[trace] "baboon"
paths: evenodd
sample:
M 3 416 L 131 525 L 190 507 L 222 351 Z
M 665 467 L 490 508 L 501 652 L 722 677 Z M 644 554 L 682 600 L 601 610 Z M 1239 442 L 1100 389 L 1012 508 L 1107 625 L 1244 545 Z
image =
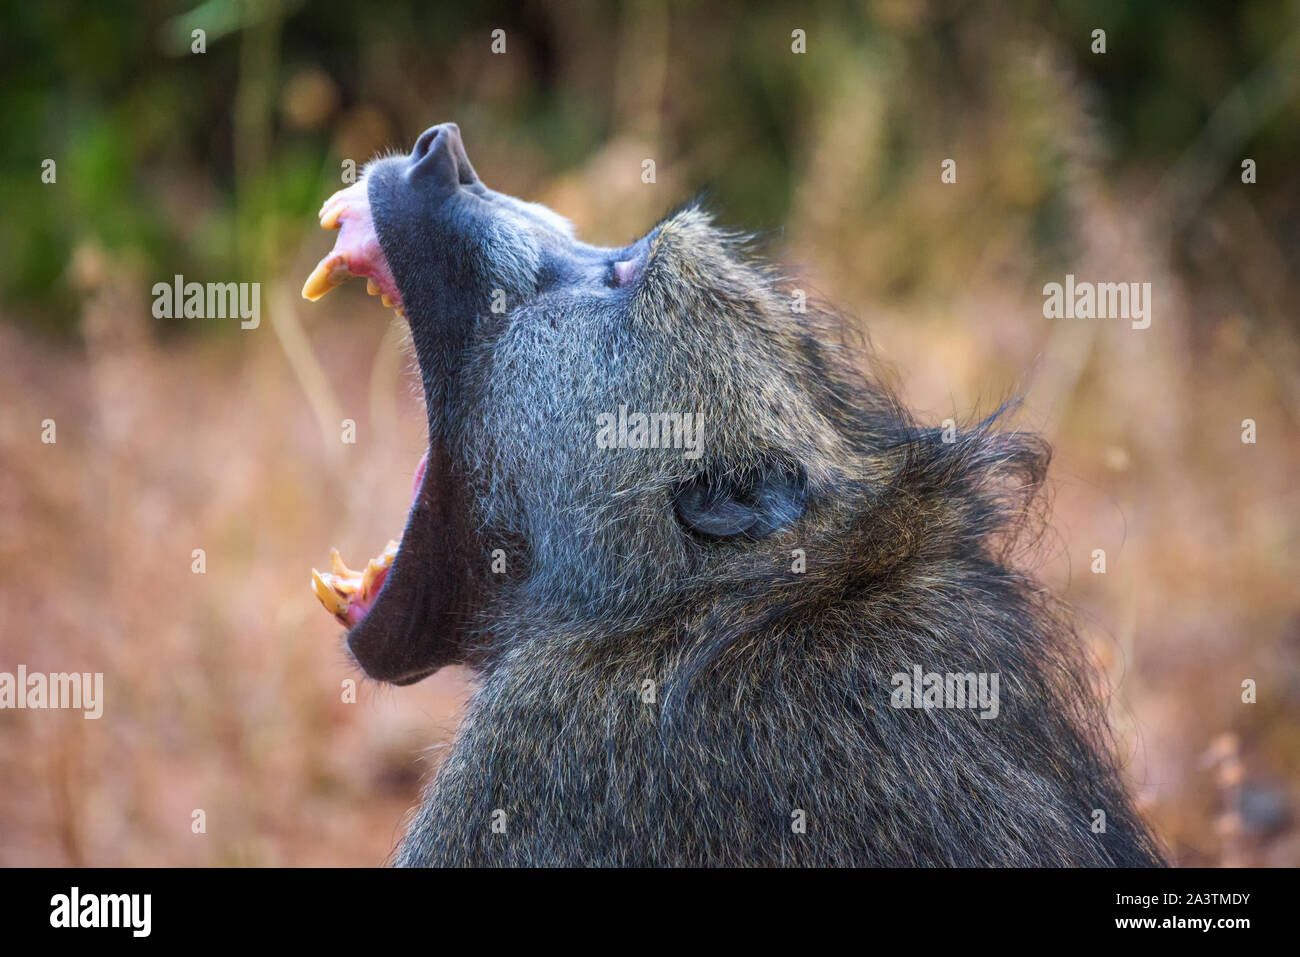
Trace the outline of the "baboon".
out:
M 427 400 L 428 440 L 403 538 L 359 573 L 341 563 L 312 577 L 320 599 L 347 627 L 347 647 L 369 677 L 401 686 L 455 662 L 472 666 L 478 683 L 458 733 L 392 858 L 397 865 L 1158 865 L 1162 852 L 1125 793 L 1079 640 L 1055 599 L 1009 558 L 1043 482 L 1049 451 L 1033 436 L 995 428 L 996 416 L 950 432 L 918 426 L 879 379 L 864 372 L 832 311 L 801 304 L 777 270 L 758 261 L 746 236 L 720 228 L 700 205 L 686 205 L 625 248 L 587 246 L 552 210 L 487 189 L 475 173 L 454 123 L 427 129 L 410 153 L 370 163 L 362 181 L 327 200 L 320 220 L 341 235 L 303 290 L 313 300 L 353 274 L 407 318 Z

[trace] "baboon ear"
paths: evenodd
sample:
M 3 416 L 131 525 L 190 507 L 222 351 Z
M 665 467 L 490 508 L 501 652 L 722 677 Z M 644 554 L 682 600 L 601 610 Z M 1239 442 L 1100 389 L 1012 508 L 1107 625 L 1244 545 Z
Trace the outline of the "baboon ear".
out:
M 738 472 L 704 473 L 678 486 L 674 495 L 676 514 L 685 526 L 700 535 L 716 538 L 743 536 L 748 539 L 758 539 L 793 523 L 803 512 L 806 501 L 806 473 L 799 463 L 773 462 Z

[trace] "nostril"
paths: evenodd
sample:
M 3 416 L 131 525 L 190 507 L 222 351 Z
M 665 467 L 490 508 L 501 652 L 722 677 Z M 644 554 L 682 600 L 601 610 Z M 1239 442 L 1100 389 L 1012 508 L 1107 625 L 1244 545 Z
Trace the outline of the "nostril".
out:
M 429 179 L 441 186 L 454 186 L 463 179 L 458 164 L 458 152 L 463 153 L 463 148 L 457 149 L 459 142 L 458 130 L 454 124 L 441 124 L 428 129 L 419 137 L 411 154 L 409 173 L 413 178 Z
M 432 144 L 442 129 L 438 125 L 425 130 L 418 139 L 412 152 L 412 161 L 418 161 L 424 158 L 427 154 Z
M 474 186 L 480 182 L 467 156 L 458 126 L 454 123 L 443 123 L 429 128 L 419 137 L 412 151 L 408 173 L 413 178 L 429 178 L 443 187 Z

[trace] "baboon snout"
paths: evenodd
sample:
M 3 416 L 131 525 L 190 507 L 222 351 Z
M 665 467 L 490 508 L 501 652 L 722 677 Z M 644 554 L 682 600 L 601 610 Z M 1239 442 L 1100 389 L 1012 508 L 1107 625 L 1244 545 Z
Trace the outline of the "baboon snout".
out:
M 408 175 L 412 180 L 425 180 L 442 187 L 461 185 L 469 186 L 480 182 L 468 158 L 458 126 L 454 123 L 445 123 L 430 127 L 418 139 L 411 153 Z

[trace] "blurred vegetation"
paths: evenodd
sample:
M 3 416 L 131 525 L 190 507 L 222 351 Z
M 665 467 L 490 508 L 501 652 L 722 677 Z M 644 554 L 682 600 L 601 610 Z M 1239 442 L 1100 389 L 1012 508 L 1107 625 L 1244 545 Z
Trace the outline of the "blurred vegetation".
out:
M 908 223 L 906 180 L 937 165 L 936 147 L 986 120 L 1008 127 L 1003 166 L 963 169 L 1025 221 L 1044 256 L 1068 242 L 1067 162 L 1043 125 L 1057 98 L 1022 61 L 1032 55 L 1059 59 L 1100 128 L 1105 176 L 1169 170 L 1189 148 L 1229 95 L 1242 97 L 1242 116 L 1221 133 L 1225 154 L 1213 154 L 1210 192 L 1234 186 L 1241 156 L 1253 157 L 1261 170 L 1253 207 L 1294 270 L 1300 191 L 1291 172 L 1300 142 L 1297 29 L 1300 7 L 1294 0 L 1040 3 L 816 2 L 793 5 L 594 3 L 357 4 L 227 0 L 92 6 L 58 1 L 17 6 L 6 13 L 0 121 L 8 132 L 0 169 L 11 188 L 8 214 L 0 223 L 0 296 L 10 316 L 66 333 L 77 323 L 77 298 L 67 267 L 79 242 L 138 256 L 148 276 L 188 274 L 255 280 L 281 266 L 261 256 L 285 254 L 283 237 L 308 217 L 347 156 L 361 162 L 381 149 L 406 147 L 431 122 L 455 117 L 471 144 L 505 142 L 528 164 L 515 175 L 530 186 L 578 165 L 618 135 L 637 132 L 674 171 L 682 196 L 662 198 L 665 208 L 704 186 L 727 220 L 758 229 L 777 228 L 788 221 L 811 129 L 829 109 L 864 101 L 881 115 L 867 128 L 846 130 L 840 148 L 876 166 L 854 202 L 876 222 L 905 221 L 876 289 L 898 294 L 943 279 L 926 273 L 927 223 Z M 1171 236 L 1184 269 L 1219 283 L 1226 270 L 1197 260 L 1196 236 Z M 508 56 L 487 56 L 491 29 L 507 29 Z M 807 31 L 810 54 L 791 56 L 788 37 L 795 26 Z M 58 188 L 46 188 L 38 174 L 46 157 L 58 162 Z M 1090 53 L 1092 29 L 1107 30 L 1106 54 Z M 206 53 L 191 53 L 191 29 L 206 30 Z M 979 218 L 990 206 L 973 201 L 966 214 Z
M 455 670 L 400 691 L 365 684 L 359 704 L 340 701 L 341 682 L 358 676 L 305 583 L 334 544 L 351 560 L 372 553 L 402 526 L 425 426 L 402 329 L 355 286 L 305 309 L 296 290 L 331 240 L 316 227 L 318 205 L 339 186 L 342 163 L 409 146 L 432 122 L 458 121 L 476 169 L 490 186 L 554 206 L 590 241 L 621 245 L 701 190 L 724 222 L 758 231 L 801 281 L 844 309 L 898 371 L 904 399 L 928 421 L 968 415 L 1012 392 L 1026 395 L 1024 422 L 1054 442 L 1052 522 L 1036 570 L 1071 602 L 1110 688 L 1117 749 L 1139 799 L 1180 864 L 1300 864 L 1300 492 L 1300 283 L 1300 2 L 816 0 L 783 6 L 734 2 L 312 3 L 221 0 L 94 5 L 49 0 L 7 8 L 0 61 L 0 171 L 9 187 L 0 236 L 0 565 L 0 667 L 106 672 L 106 717 L 18 711 L 0 724 L 1 864 L 373 864 L 383 859 L 467 692 Z M 1152 326 L 1044 320 L 1041 287 L 1064 276 L 1154 283 Z M 152 319 L 150 286 L 180 272 L 190 281 L 261 281 L 263 325 Z M 1259 681 L 1259 703 L 1241 704 L 1242 678 Z M 343 417 L 358 423 L 356 445 L 338 442 Z M 208 811 L 208 834 L 190 832 L 191 809 Z M 58 444 L 39 442 L 44 419 L 58 421 Z M 1106 575 L 1088 573 L 1098 547 L 1110 557 Z M 1241 443 L 1243 419 L 1258 422 L 1258 444 Z M 494 29 L 506 30 L 507 53 L 489 52 Z M 643 159 L 657 161 L 657 183 L 641 183 Z M 1258 183 L 1240 181 L 1245 157 L 1257 162 Z M 791 53 L 793 29 L 806 30 L 807 53 Z M 939 182 L 946 158 L 957 161 L 957 183 Z M 41 183 L 43 160 L 57 161 L 57 183 Z M 207 573 L 191 573 L 196 547 L 206 549 Z M 191 53 L 192 30 L 205 30 L 206 53 Z M 1106 30 L 1106 53 L 1092 53 L 1093 30 Z

